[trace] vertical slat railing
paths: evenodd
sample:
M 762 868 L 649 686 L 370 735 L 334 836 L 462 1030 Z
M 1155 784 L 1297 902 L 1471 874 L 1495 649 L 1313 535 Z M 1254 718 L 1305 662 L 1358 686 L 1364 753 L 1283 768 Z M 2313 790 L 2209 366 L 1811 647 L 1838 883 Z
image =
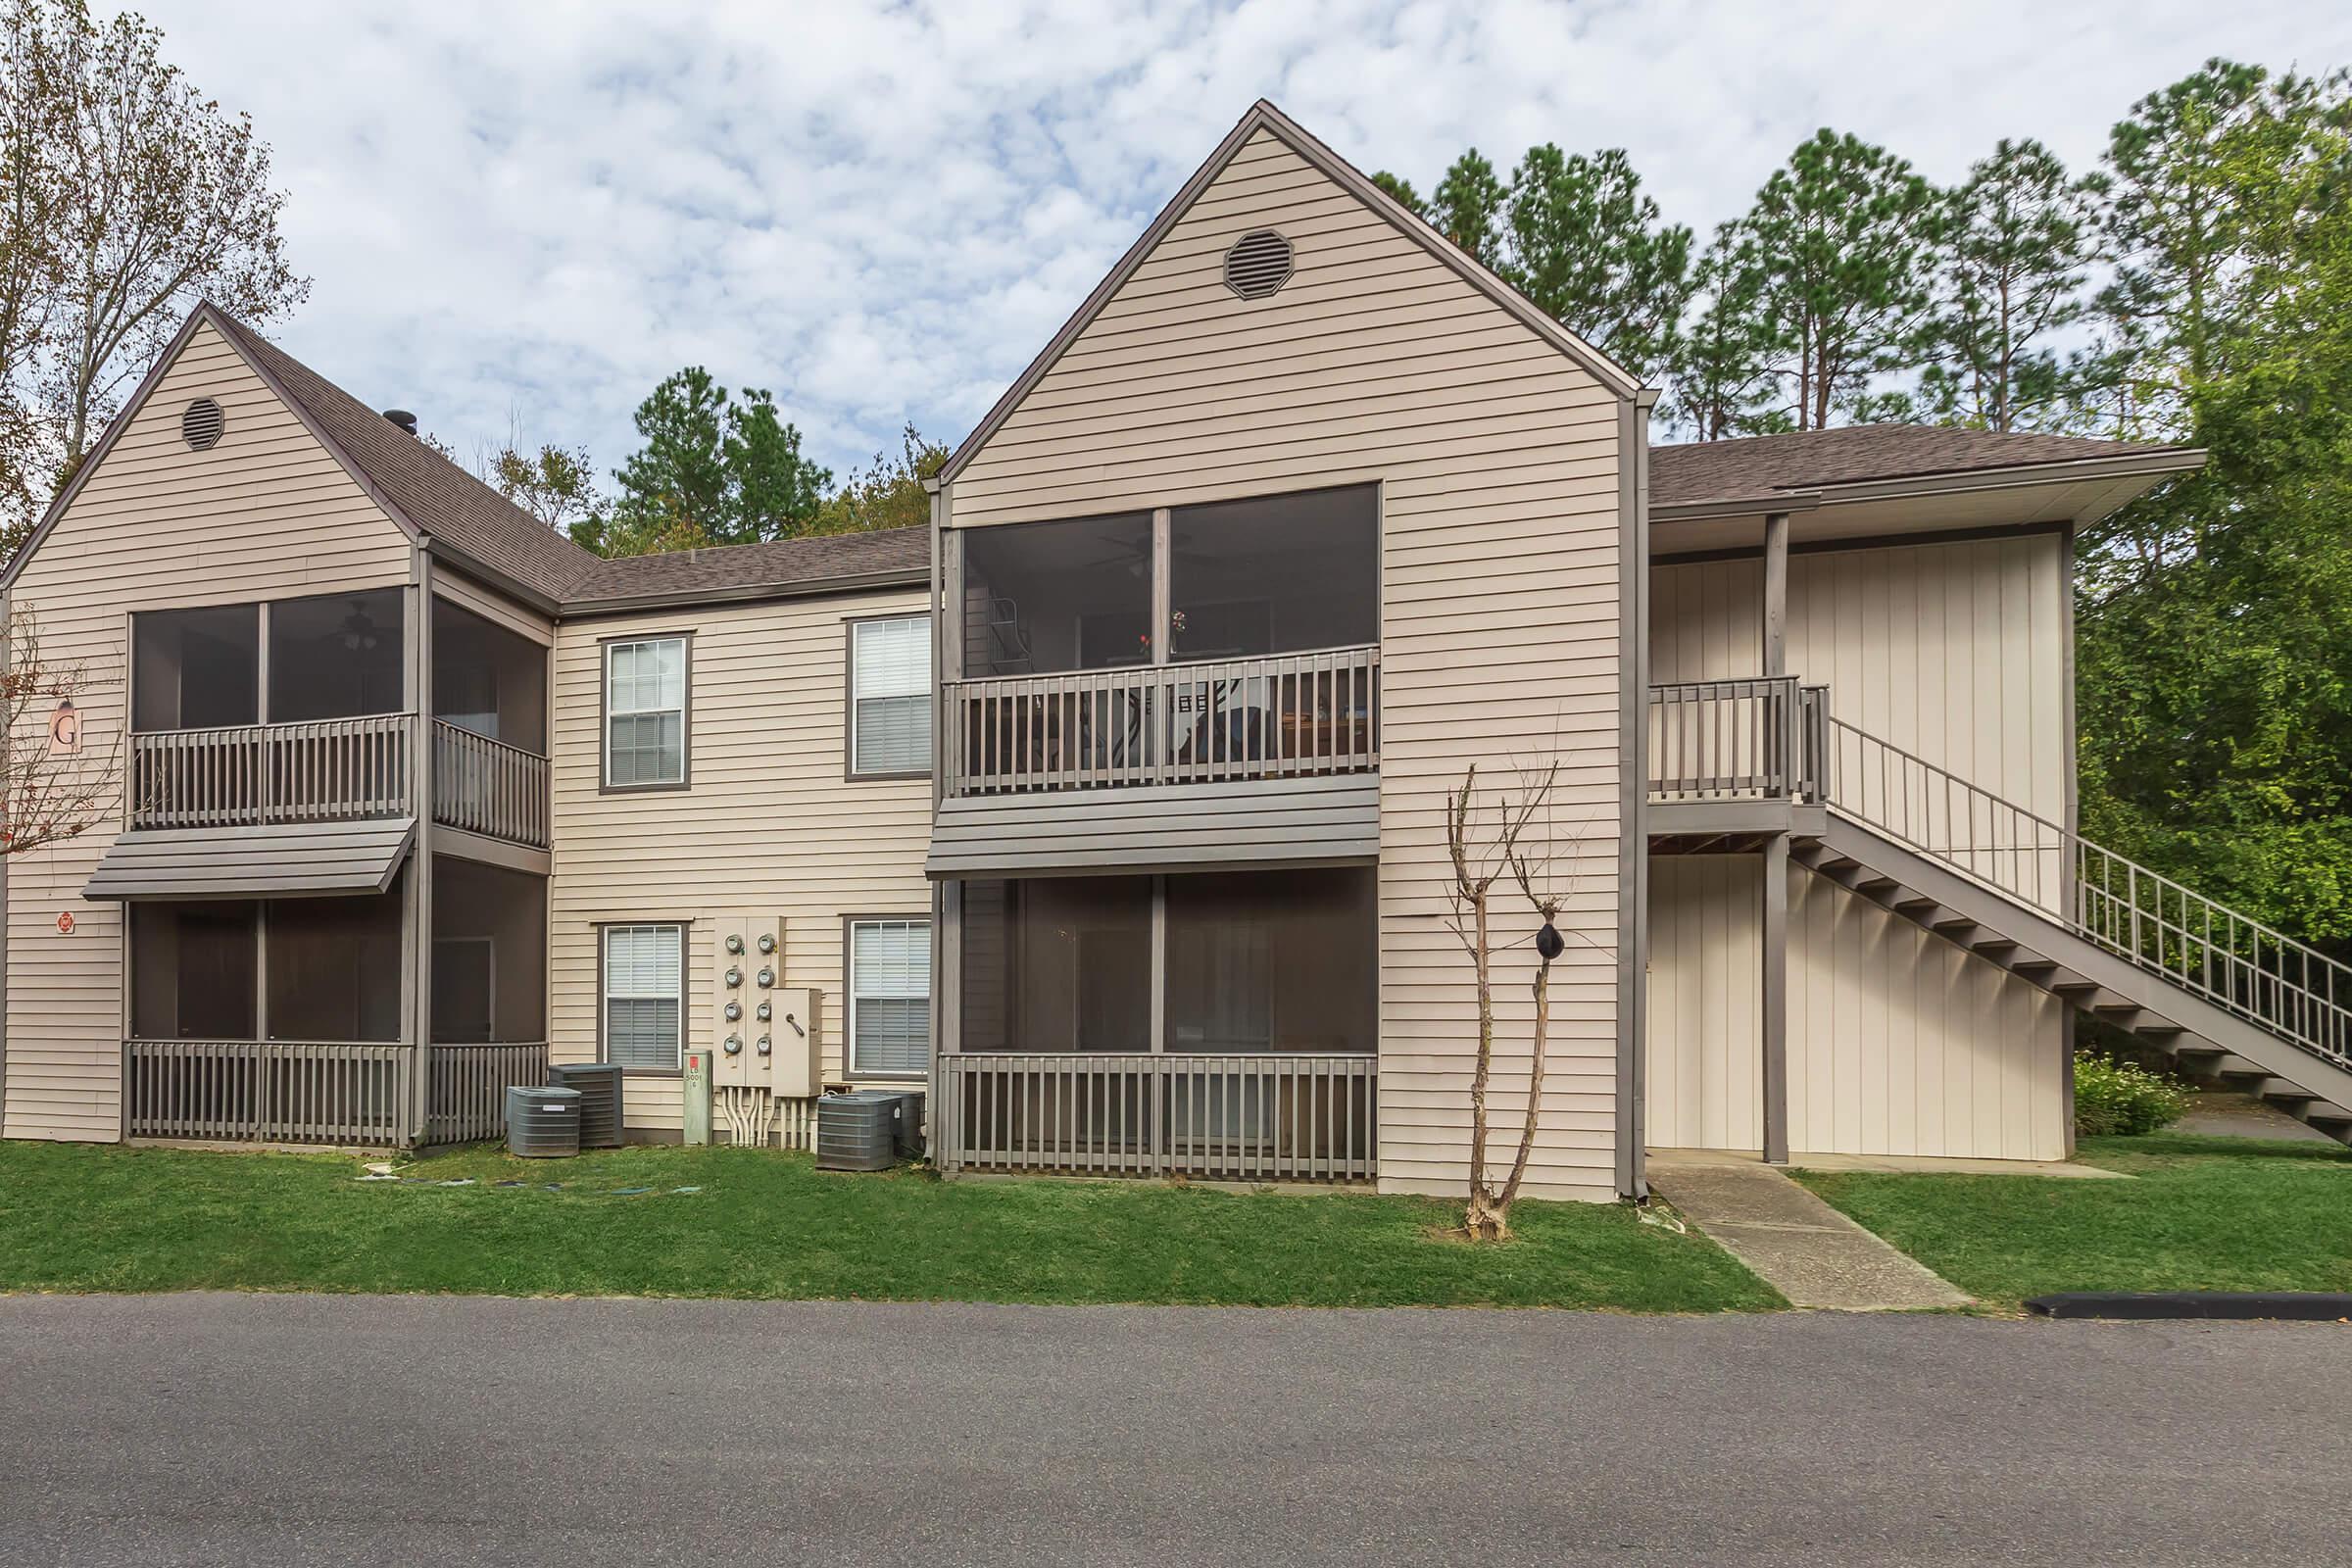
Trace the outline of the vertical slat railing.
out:
M 1359 772 L 1378 767 L 1380 649 L 1353 647 L 1231 660 L 947 682 L 943 709 L 949 731 L 946 788 L 952 796 Z
M 1650 687 L 1647 704 L 1648 790 L 1651 800 L 1672 802 L 1748 799 L 1811 799 L 1822 742 L 1818 721 L 1819 705 L 1792 676 L 1670 684 Z
M 133 1040 L 125 1042 L 124 1132 L 127 1137 L 280 1144 L 401 1147 L 414 1141 L 410 1120 L 416 1053 L 397 1043 Z
M 427 1049 L 427 1107 L 423 1141 L 432 1144 L 495 1140 L 505 1136 L 505 1090 L 512 1085 L 538 1087 L 546 1083 L 549 1054 L 546 1042 L 480 1044 L 434 1044 Z
M 2076 934 L 2338 1066 L 2352 1067 L 2352 970 L 2316 950 L 1842 720 L 1830 717 L 1826 800 L 1834 808 L 2072 929 Z
M 1204 1180 L 1332 1182 L 1369 1182 L 1377 1176 L 1376 1139 L 1371 1109 L 1378 1063 L 1370 1054 L 943 1054 L 944 1085 L 955 1111 L 940 1161 L 946 1170 L 1024 1171 L 1135 1176 L 1182 1175 Z
M 548 763 L 546 758 L 436 718 L 433 729 L 436 822 L 511 842 L 541 848 L 548 846 Z
M 290 723 L 139 733 L 130 737 L 130 826 L 137 829 L 226 827 L 407 815 L 411 810 L 407 759 L 417 728 L 414 714 L 387 714 Z

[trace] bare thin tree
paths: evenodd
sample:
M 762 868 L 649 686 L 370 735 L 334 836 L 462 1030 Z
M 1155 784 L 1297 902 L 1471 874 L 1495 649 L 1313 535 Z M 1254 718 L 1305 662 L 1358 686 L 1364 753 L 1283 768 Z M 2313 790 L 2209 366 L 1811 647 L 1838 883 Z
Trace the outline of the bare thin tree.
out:
M 28 607 L 13 607 L 5 628 L 7 662 L 0 668 L 0 855 L 19 855 L 75 837 L 111 817 L 118 800 L 122 753 L 122 726 L 117 726 L 110 746 L 93 749 L 78 732 L 78 712 L 98 683 L 86 663 L 54 662 L 45 655 L 36 616 Z
M 1475 763 L 1467 772 L 1447 810 L 1447 846 L 1451 869 L 1449 925 L 1472 961 L 1476 977 L 1477 1048 L 1471 1090 L 1472 1122 L 1468 1196 L 1463 1228 L 1473 1241 L 1499 1241 L 1509 1238 L 1508 1216 L 1526 1176 L 1539 1124 L 1550 1024 L 1549 977 L 1553 963 L 1566 947 L 1555 923 L 1563 900 L 1553 884 L 1551 860 L 1557 842 L 1550 832 L 1549 811 L 1560 766 L 1556 760 L 1498 798 L 1490 813 L 1481 811 Z M 1537 963 L 1532 983 L 1533 1013 L 1530 1065 L 1525 1109 L 1508 1172 L 1498 1184 L 1491 1177 L 1489 1094 L 1493 1083 L 1496 1030 L 1494 903 L 1498 887 L 1513 889 L 1541 923 L 1534 941 Z

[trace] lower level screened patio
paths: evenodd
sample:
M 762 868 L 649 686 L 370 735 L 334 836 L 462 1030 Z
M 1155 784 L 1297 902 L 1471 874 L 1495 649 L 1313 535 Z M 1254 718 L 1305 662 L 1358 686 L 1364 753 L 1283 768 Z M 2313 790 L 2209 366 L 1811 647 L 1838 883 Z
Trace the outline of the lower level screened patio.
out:
M 232 899 L 135 898 L 128 901 L 127 1011 L 123 1055 L 123 1135 L 130 1138 L 392 1148 L 500 1137 L 506 1085 L 545 1081 L 544 879 L 453 857 L 436 856 L 425 1035 L 419 1043 L 410 928 L 413 864 L 401 867 L 382 891 L 331 896 Z
M 1376 1174 L 1377 988 L 1376 872 L 1369 866 L 963 880 L 950 888 L 958 939 L 948 948 L 947 1045 L 938 1061 L 937 1156 L 942 1171 L 1049 1171 L 1246 1181 L 1371 1182 Z

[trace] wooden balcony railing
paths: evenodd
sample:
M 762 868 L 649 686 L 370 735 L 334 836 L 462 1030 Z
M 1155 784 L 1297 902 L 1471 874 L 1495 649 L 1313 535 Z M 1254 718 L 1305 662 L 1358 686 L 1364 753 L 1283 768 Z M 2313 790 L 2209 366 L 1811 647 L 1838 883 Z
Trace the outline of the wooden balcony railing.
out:
M 1376 770 L 1379 762 L 1379 648 L 1353 647 L 1233 660 L 957 681 L 945 687 L 947 792 L 963 795 L 1349 773 Z
M 548 759 L 440 720 L 433 721 L 434 818 L 437 823 L 538 848 L 549 846 Z
M 136 828 L 224 827 L 411 815 L 416 717 L 408 713 L 349 718 L 141 733 L 130 737 L 129 826 Z
M 1818 800 L 1823 786 L 1828 716 L 1826 687 L 1801 685 L 1793 676 L 1661 685 L 1650 688 L 1647 710 L 1648 794 L 1652 801 Z
M 400 1044 L 266 1041 L 130 1040 L 124 1043 L 123 1127 L 126 1136 L 231 1142 L 399 1147 L 412 1142 L 414 1049 Z
M 423 1141 L 432 1144 L 501 1139 L 506 1133 L 506 1088 L 512 1085 L 541 1086 L 546 1083 L 549 1052 L 545 1042 L 486 1044 L 434 1044 L 428 1048 L 427 1105 Z
M 1376 1059 L 1372 1054 L 945 1054 L 938 1059 L 944 1114 L 935 1118 L 942 1171 L 1042 1171 L 1149 1176 L 1183 1175 L 1205 1180 L 1348 1182 L 1373 1180 L 1377 1174 Z
M 231 827 L 392 817 L 414 814 L 413 758 L 418 719 L 411 713 L 145 733 L 131 736 L 129 824 L 133 829 Z M 434 821 L 539 849 L 549 844 L 548 763 L 545 758 L 436 719 L 432 726 Z

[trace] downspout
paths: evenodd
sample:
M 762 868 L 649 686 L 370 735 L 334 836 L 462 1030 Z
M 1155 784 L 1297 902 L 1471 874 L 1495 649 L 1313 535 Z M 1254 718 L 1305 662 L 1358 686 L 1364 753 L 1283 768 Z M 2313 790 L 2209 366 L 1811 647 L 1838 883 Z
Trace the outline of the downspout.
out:
M 1767 1164 L 1787 1164 L 1788 1157 L 1788 1097 L 1787 1042 L 1789 835 L 1785 826 L 1767 836 L 1762 853 L 1761 967 L 1760 984 L 1762 1152 Z M 1789 517 L 1786 512 L 1767 514 L 1762 567 L 1761 674 L 1773 681 L 1788 674 L 1786 642 Z M 1790 797 L 1798 765 L 1796 703 L 1793 692 L 1780 733 L 1791 742 L 1784 749 L 1784 766 L 1790 780 Z

